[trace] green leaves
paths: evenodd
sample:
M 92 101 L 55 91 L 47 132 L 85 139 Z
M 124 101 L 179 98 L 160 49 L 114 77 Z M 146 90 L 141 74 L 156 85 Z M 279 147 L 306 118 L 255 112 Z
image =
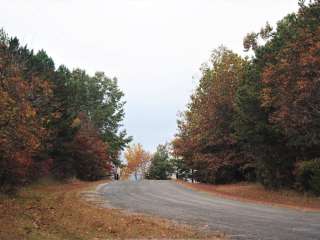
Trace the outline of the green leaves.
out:
M 151 159 L 151 164 L 145 178 L 150 179 L 165 180 L 169 179 L 173 172 L 173 165 L 172 160 L 170 157 L 168 147 L 167 145 L 159 145 L 157 148 L 156 152 L 154 154 Z
M 303 0 L 299 2 L 300 8 L 298 12 L 290 14 L 279 21 L 275 30 L 267 23 L 259 33 L 249 33 L 244 40 L 244 48 L 248 50 L 253 49 L 254 57 L 249 61 L 245 60 L 223 47 L 218 49 L 213 52 L 210 64 L 203 65 L 201 78 L 198 87 L 192 96 L 187 109 L 178 122 L 179 131 L 173 143 L 175 155 L 184 161 L 186 167 L 194 169 L 199 181 L 216 182 L 218 178 L 228 179 L 226 172 L 234 179 L 242 180 L 242 164 L 253 163 L 259 181 L 268 187 L 275 188 L 294 185 L 295 164 L 303 159 L 318 159 L 320 155 L 320 94 L 320 1 L 311 1 L 307 6 Z M 234 174 L 234 167 L 238 173 Z
M 76 175 L 83 179 L 94 180 L 105 175 L 111 170 L 106 166 L 112 162 L 118 164 L 120 151 L 132 140 L 127 135 L 121 124 L 124 117 L 124 109 L 123 92 L 119 89 L 117 79 L 107 78 L 103 72 L 98 72 L 93 76 L 88 75 L 84 70 L 78 69 L 71 71 L 66 66 L 61 66 L 56 69 L 53 61 L 43 49 L 36 53 L 26 47 L 21 47 L 18 38 L 9 38 L 1 29 L 0 34 L 0 141 L 0 188 L 5 184 L 14 185 L 30 181 L 38 176 L 51 172 L 60 178 L 72 177 Z
M 98 72 L 93 76 L 89 76 L 84 70 L 78 69 L 74 70 L 71 72 L 63 66 L 58 69 L 60 79 L 59 86 L 55 90 L 57 105 L 61 106 L 60 110 L 63 117 L 58 121 L 57 130 L 65 135 L 65 139 L 59 139 L 59 141 L 64 141 L 69 142 L 72 138 L 67 137 L 75 134 L 77 132 L 70 128 L 74 120 L 80 113 L 85 114 L 98 132 L 100 137 L 108 146 L 109 159 L 115 163 L 119 163 L 118 159 L 120 151 L 131 141 L 124 130 L 121 130 L 121 123 L 124 117 L 124 110 L 123 108 L 125 103 L 122 99 L 124 95 L 122 91 L 118 87 L 116 78 L 111 79 L 105 76 L 104 72 Z M 66 121 L 70 124 L 65 124 Z
M 236 95 L 239 85 L 243 78 L 247 64 L 247 61 L 224 47 L 220 47 L 211 54 L 210 65 L 207 64 L 202 70 L 202 76 L 198 87 L 193 95 L 187 109 L 179 123 L 179 132 L 176 139 L 173 142 L 175 156 L 184 158 L 188 167 L 200 171 L 204 170 L 206 173 L 199 175 L 199 181 L 207 181 L 215 175 L 215 171 L 226 165 L 230 165 L 239 164 L 242 160 L 239 156 L 237 159 L 236 139 L 234 136 L 234 127 L 233 123 L 236 109 Z

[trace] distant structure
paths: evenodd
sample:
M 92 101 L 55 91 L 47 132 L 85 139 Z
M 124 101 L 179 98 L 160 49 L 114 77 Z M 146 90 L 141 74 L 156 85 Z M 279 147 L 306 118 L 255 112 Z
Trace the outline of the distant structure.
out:
M 118 166 L 116 170 L 116 176 L 115 180 L 120 180 L 121 176 L 121 168 Z
M 115 164 L 111 164 L 112 169 L 111 172 L 111 179 L 116 180 L 120 180 L 121 174 L 121 168 L 118 166 L 113 165 Z

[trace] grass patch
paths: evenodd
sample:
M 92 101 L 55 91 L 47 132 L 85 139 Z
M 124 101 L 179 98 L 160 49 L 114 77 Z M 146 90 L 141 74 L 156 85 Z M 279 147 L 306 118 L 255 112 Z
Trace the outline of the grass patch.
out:
M 124 213 L 119 210 L 102 208 L 84 201 L 79 193 L 85 191 L 95 188 L 98 184 L 103 182 L 89 183 L 75 181 L 68 183 L 58 183 L 51 181 L 45 181 L 23 189 L 14 197 L 0 195 L 0 240 L 17 240 L 21 239 L 34 240 L 57 240 L 68 239 L 72 240 L 89 239 L 95 240 L 110 239 L 142 238 L 201 239 L 223 239 L 223 236 L 218 236 L 214 234 L 201 232 L 190 227 L 179 225 L 163 219 L 154 218 L 141 215 L 129 215 Z

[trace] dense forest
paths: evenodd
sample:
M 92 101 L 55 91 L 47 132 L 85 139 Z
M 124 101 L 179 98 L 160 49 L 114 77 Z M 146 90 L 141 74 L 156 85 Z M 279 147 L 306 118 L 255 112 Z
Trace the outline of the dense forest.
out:
M 246 51 L 252 52 L 252 58 L 244 58 L 222 46 L 214 51 L 208 64 L 202 66 L 202 76 L 198 86 L 192 95 L 186 111 L 182 113 L 178 121 L 178 132 L 173 142 L 173 152 L 179 164 L 178 175 L 182 178 L 188 178 L 192 175 L 198 182 L 213 183 L 226 183 L 246 180 L 259 182 L 268 188 L 276 189 L 283 188 L 294 188 L 298 190 L 320 194 L 320 1 L 316 0 L 307 4 L 300 0 L 298 13 L 291 13 L 278 22 L 275 30 L 268 24 L 257 33 L 249 33 L 245 38 L 243 43 Z
M 11 191 L 14 187 L 31 182 L 40 177 L 48 175 L 54 176 L 59 179 L 65 179 L 75 177 L 85 180 L 96 180 L 110 174 L 111 166 L 120 164 L 119 154 L 131 139 L 121 127 L 121 122 L 124 117 L 124 108 L 123 93 L 118 87 L 116 78 L 107 78 L 103 72 L 98 72 L 91 76 L 81 69 L 70 70 L 64 66 L 55 67 L 54 61 L 42 50 L 36 53 L 25 46 L 21 46 L 17 38 L 11 38 L 1 29 L 0 34 L 0 191 Z
M 314 0 L 307 4 L 300 0 L 298 13 L 289 14 L 278 22 L 275 29 L 268 23 L 258 32 L 249 33 L 243 40 L 244 49 L 252 56 L 245 58 L 222 46 L 213 51 L 209 62 L 201 66 L 202 75 L 199 83 L 187 107 L 178 120 L 178 132 L 172 142 L 172 151 L 165 145 L 160 145 L 154 155 L 144 151 L 140 144 L 129 147 L 124 155 L 128 162 L 123 175 L 131 175 L 138 167 L 147 178 L 156 179 L 168 179 L 175 170 L 179 178 L 193 178 L 199 182 L 220 184 L 241 181 L 259 182 L 269 189 L 290 188 L 320 194 L 320 0 Z M 110 79 L 102 72 L 97 72 L 92 76 L 80 69 L 70 70 L 64 65 L 56 67 L 53 61 L 43 49 L 35 53 L 26 46 L 21 46 L 18 39 L 9 37 L 2 29 L 0 35 L 0 191 L 11 191 L 17 187 L 31 182 L 43 176 L 53 176 L 58 179 L 67 179 L 75 177 L 84 180 L 97 180 L 110 174 L 112 166 L 121 166 L 120 154 L 131 140 L 121 125 L 124 115 L 123 92 L 119 89 L 116 78 Z

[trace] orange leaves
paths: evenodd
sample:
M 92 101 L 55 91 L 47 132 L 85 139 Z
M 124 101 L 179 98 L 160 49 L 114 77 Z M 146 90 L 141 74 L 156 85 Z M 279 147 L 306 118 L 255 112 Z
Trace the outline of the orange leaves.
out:
M 305 79 L 303 80 L 297 80 L 297 89 L 302 92 L 305 92 L 311 89 L 311 87 L 312 83 L 309 81 Z
M 262 88 L 261 95 L 262 107 L 269 107 L 271 106 L 273 101 L 272 94 L 272 89 L 270 88 L 264 88 L 263 90 Z
M 62 66 L 56 69 L 53 61 L 42 49 L 37 53 L 25 47 L 21 47 L 17 38 L 10 38 L 0 29 L 0 150 L 0 185 L 16 178 L 14 171 L 7 170 L 9 161 L 14 165 L 22 160 L 21 152 L 35 164 L 25 165 L 25 173 L 34 165 L 32 171 L 37 171 L 44 165 L 47 173 L 52 164 L 52 173 L 58 177 L 74 177 L 76 172 L 80 178 L 91 180 L 105 176 L 110 172 L 111 158 L 116 165 L 120 162 L 118 158 L 119 153 L 126 144 L 132 140 L 126 136 L 126 132 L 120 130 L 122 120 L 124 116 L 122 92 L 118 87 L 116 78 L 110 79 L 102 73 L 97 73 L 93 76 L 89 76 L 82 70 L 69 71 L 66 67 Z
M 24 109 L 21 109 L 26 118 L 35 118 L 36 114 L 36 110 L 31 106 L 30 105 L 26 105 L 25 104 Z
M 18 152 L 14 153 L 13 157 L 15 161 L 19 166 L 20 168 L 25 169 L 29 167 L 32 163 L 32 159 L 30 154 L 27 152 Z
M 125 175 L 127 175 L 127 176 L 136 171 L 140 171 L 143 173 L 145 173 L 147 169 L 150 162 L 151 156 L 151 154 L 144 150 L 141 144 L 138 143 L 128 147 L 125 152 L 124 154 L 127 161 L 127 166 L 125 170 Z
M 206 66 L 203 70 L 203 74 L 198 87 L 195 92 L 191 97 L 191 102 L 188 106 L 188 110 L 182 115 L 182 119 L 178 121 L 179 132 L 172 143 L 173 147 L 173 154 L 177 157 L 182 157 L 189 168 L 207 171 L 211 171 L 225 165 L 231 165 L 240 161 L 234 158 L 233 147 L 236 141 L 233 135 L 232 122 L 235 111 L 235 97 L 240 83 L 243 79 L 247 61 L 231 51 L 222 46 L 213 52 L 210 60 L 211 66 Z M 208 179 L 201 179 L 206 181 Z
M 200 181 L 206 181 L 211 178 L 207 175 L 214 175 L 211 170 L 222 169 L 221 174 L 232 175 L 232 171 L 238 171 L 239 175 L 246 174 L 241 165 L 246 162 L 254 162 L 254 166 L 249 168 L 249 174 L 254 177 L 258 174 L 259 180 L 268 187 L 280 187 L 293 184 L 293 171 L 295 160 L 319 158 L 320 134 L 320 22 L 319 14 L 320 1 L 312 1 L 307 5 L 301 0 L 299 12 L 290 14 L 277 23 L 277 27 L 274 31 L 269 24 L 258 33 L 249 33 L 244 40 L 244 46 L 246 50 L 254 50 L 255 55 L 250 62 L 223 48 L 216 50 L 212 55 L 211 66 L 203 65 L 201 78 L 198 88 L 191 97 L 191 102 L 182 117 L 178 122 L 179 131 L 173 143 L 174 149 L 174 154 L 181 158 L 189 168 L 196 170 L 200 175 Z
M 319 98 L 320 82 L 319 83 L 320 75 L 320 27 L 315 28 L 319 23 L 314 16 L 314 12 L 308 8 L 302 9 L 297 16 L 302 17 L 295 20 L 300 22 L 286 26 L 286 31 L 277 31 L 277 38 L 272 40 L 274 42 L 279 41 L 276 39 L 281 38 L 281 48 L 267 51 L 264 55 L 265 65 L 262 71 L 262 80 L 261 101 L 262 107 L 268 107 L 273 110 L 268 119 L 273 123 L 279 125 L 284 133 L 297 134 L 296 128 L 304 129 L 304 134 L 309 135 L 311 129 L 316 126 L 312 116 L 317 116 L 318 112 L 320 97 Z
M 240 81 L 243 75 L 246 62 L 239 56 L 224 48 L 220 48 L 214 52 L 212 62 L 213 63 L 212 67 L 205 72 L 201 80 L 197 90 L 190 105 L 190 117 L 188 125 L 193 129 L 192 132 L 197 133 L 194 137 L 200 141 L 199 144 L 203 141 L 207 143 L 211 141 L 213 145 L 220 137 L 220 132 L 223 127 L 224 129 L 224 122 L 228 121 L 228 115 L 233 111 L 235 95 Z
M 50 82 L 46 80 L 44 81 L 39 80 L 37 84 L 39 85 L 42 91 L 45 96 L 51 96 L 53 94 L 52 85 L 53 84 L 48 83 Z
M 44 124 L 46 117 L 43 113 L 45 109 L 41 108 L 45 98 L 47 102 L 52 88 L 48 82 L 39 77 L 33 77 L 27 78 L 25 62 L 21 61 L 17 55 L 6 45 L 1 45 L 0 52 L 0 70 L 1 74 L 0 79 L 0 153 L 0 169 L 6 169 L 7 175 L 2 177 L 7 181 L 14 185 L 18 182 L 25 182 L 29 171 L 34 163 L 33 157 L 37 154 L 44 148 L 43 144 L 48 134 L 48 130 L 44 128 Z
M 81 122 L 81 121 L 78 117 L 74 119 L 71 125 L 72 128 L 76 128 L 76 127 L 80 126 Z
M 11 120 L 15 114 L 16 110 L 15 105 L 15 101 L 10 97 L 8 93 L 0 89 L 0 126 L 3 127 L 7 125 L 10 120 L 11 122 Z

